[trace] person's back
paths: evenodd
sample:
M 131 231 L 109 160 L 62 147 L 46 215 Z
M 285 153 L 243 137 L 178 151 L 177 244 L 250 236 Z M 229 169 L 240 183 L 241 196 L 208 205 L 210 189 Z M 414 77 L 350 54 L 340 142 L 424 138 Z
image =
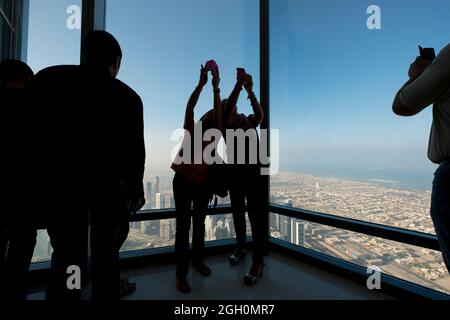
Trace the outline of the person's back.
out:
M 119 252 L 128 235 L 129 229 L 129 219 L 132 212 L 136 212 L 145 204 L 143 186 L 143 179 L 145 164 L 145 156 L 143 106 L 140 97 L 128 86 L 116 78 L 120 68 L 122 53 L 119 43 L 112 35 L 103 31 L 93 31 L 87 35 L 84 46 L 86 61 L 81 67 L 86 78 L 87 92 L 90 97 L 86 105 L 87 111 L 87 124 L 85 129 L 90 136 L 86 144 L 87 168 L 87 177 L 86 184 L 91 231 L 92 281 L 92 299 L 97 300 L 111 300 L 118 299 L 121 293 L 119 259 Z M 133 286 L 125 281 L 124 286 Z
M 42 192 L 37 200 L 43 208 L 61 210 L 60 204 L 55 201 L 59 200 L 53 196 L 52 190 L 61 186 L 72 188 L 76 193 L 76 186 L 83 182 L 86 168 L 86 158 L 84 151 L 87 133 L 85 128 L 86 118 L 86 102 L 88 98 L 80 66 L 53 66 L 40 71 L 29 84 L 26 90 L 26 113 L 28 121 L 25 126 L 29 132 L 29 155 L 33 155 L 31 163 L 23 165 L 29 170 L 30 177 L 42 182 Z M 70 195 L 79 198 L 77 194 Z M 48 203 L 54 199 L 54 203 Z
M 89 149 L 89 178 L 95 185 L 108 183 L 106 177 L 117 176 L 126 181 L 134 198 L 143 197 L 143 187 L 142 182 L 145 164 L 145 146 L 143 134 L 143 107 L 141 99 L 137 93 L 127 85 L 118 79 L 109 78 L 92 87 L 93 92 L 91 101 L 89 101 L 89 126 L 90 138 L 88 143 Z
M 26 140 L 26 155 L 22 164 L 27 179 L 37 186 L 32 196 L 34 211 L 32 218 L 37 224 L 46 226 L 53 250 L 52 257 L 52 270 L 46 293 L 46 299 L 80 299 L 82 293 L 78 290 L 69 291 L 66 285 L 67 267 L 74 265 L 79 266 L 84 273 L 87 254 L 87 230 L 88 220 L 85 191 L 86 181 L 86 139 L 88 135 L 86 128 L 86 112 L 88 96 L 87 83 L 80 66 L 53 66 L 40 71 L 30 82 L 25 91 L 26 120 L 24 124 Z

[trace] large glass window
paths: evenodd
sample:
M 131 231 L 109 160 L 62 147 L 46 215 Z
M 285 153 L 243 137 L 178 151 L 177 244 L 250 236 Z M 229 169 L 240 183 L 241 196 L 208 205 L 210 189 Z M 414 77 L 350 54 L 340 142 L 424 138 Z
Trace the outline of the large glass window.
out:
M 3 17 L 4 16 L 0 16 L 0 46 L 1 44 L 0 51 L 0 59 L 2 60 L 8 58 L 9 51 L 10 33 L 10 29 L 6 21 Z
M 433 174 L 436 167 L 426 157 L 432 117 L 431 107 L 414 118 L 399 118 L 392 113 L 392 103 L 397 91 L 408 79 L 408 67 L 419 54 L 418 45 L 433 47 L 438 51 L 448 44 L 448 38 L 440 30 L 449 30 L 450 22 L 445 13 L 450 7 L 449 1 L 378 1 L 375 8 L 365 1 L 297 0 L 270 1 L 271 79 L 271 125 L 273 129 L 280 129 L 281 139 L 280 153 L 281 173 L 273 177 L 271 187 L 271 199 L 274 203 L 317 211 L 430 233 L 435 233 L 429 212 Z
M 81 14 L 82 0 L 29 0 L 29 11 L 27 51 L 28 63 L 35 73 L 49 66 L 64 64 L 80 64 L 81 32 Z
M 123 60 L 119 78 L 136 90 L 143 100 L 145 115 L 145 132 L 147 155 L 145 186 L 147 203 L 144 210 L 174 208 L 172 188 L 173 173 L 170 168 L 172 150 L 178 143 L 171 140 L 173 131 L 182 128 L 188 98 L 197 84 L 201 65 L 212 59 L 218 62 L 221 72 L 221 83 L 222 99 L 228 98 L 235 84 L 237 67 L 243 67 L 255 77 L 255 92 L 259 95 L 259 0 L 212 1 L 208 0 L 183 1 L 177 0 L 137 0 L 127 3 L 121 0 L 107 0 L 106 29 L 118 38 L 123 50 Z M 195 111 L 197 120 L 213 107 L 213 94 L 210 82 L 203 92 Z M 163 228 L 157 226 L 158 222 L 143 222 L 133 228 L 133 233 L 140 232 L 142 237 L 155 233 L 161 236 Z M 227 217 L 212 217 L 207 234 L 230 224 Z M 238 105 L 241 113 L 251 113 L 251 107 L 243 93 Z M 218 204 L 227 204 L 229 199 L 223 199 Z M 216 235 L 211 235 L 210 239 L 216 239 Z

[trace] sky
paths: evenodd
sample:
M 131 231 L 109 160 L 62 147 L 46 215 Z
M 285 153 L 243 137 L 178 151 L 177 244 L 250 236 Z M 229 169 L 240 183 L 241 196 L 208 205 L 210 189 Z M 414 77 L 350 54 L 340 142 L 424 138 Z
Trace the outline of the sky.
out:
M 450 42 L 444 30 L 450 30 L 450 2 L 446 0 L 420 1 L 416 0 L 376 1 L 354 0 L 272 0 L 270 6 L 271 92 L 271 128 L 280 130 L 280 158 L 283 171 L 316 172 L 333 169 L 348 171 L 359 169 L 413 170 L 432 174 L 435 167 L 427 158 L 427 147 L 432 117 L 430 108 L 414 118 L 401 118 L 394 116 L 391 110 L 392 101 L 397 91 L 407 79 L 408 67 L 418 54 L 418 45 L 435 48 L 439 51 Z M 244 67 L 256 79 L 255 92 L 259 96 L 259 0 L 129 0 L 107 0 L 106 29 L 118 38 L 124 51 L 123 65 L 119 77 L 141 95 L 145 106 L 145 120 L 148 155 L 147 174 L 167 171 L 170 166 L 170 153 L 176 142 L 171 141 L 171 133 L 182 125 L 186 103 L 198 80 L 200 65 L 210 59 L 216 59 L 221 69 L 222 98 L 226 98 L 233 88 L 236 67 Z M 30 27 L 28 49 L 28 62 L 35 71 L 53 64 L 75 64 L 79 62 L 80 31 L 66 28 L 67 8 L 71 5 L 81 5 L 81 0 L 30 0 Z M 366 25 L 368 5 L 377 4 L 381 9 L 382 30 L 369 30 Z M 196 111 L 197 119 L 212 107 L 212 89 L 209 83 L 203 93 Z M 239 111 L 247 114 L 252 111 L 244 94 L 238 103 Z

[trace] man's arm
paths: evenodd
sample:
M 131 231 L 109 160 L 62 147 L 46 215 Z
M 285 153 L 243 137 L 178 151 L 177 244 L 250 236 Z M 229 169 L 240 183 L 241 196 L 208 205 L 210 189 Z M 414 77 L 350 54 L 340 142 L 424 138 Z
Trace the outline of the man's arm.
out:
M 411 108 L 404 106 L 400 99 L 400 93 L 402 89 L 410 85 L 414 80 L 409 80 L 402 88 L 397 94 L 394 100 L 393 107 L 393 111 L 396 115 L 401 116 L 408 117 L 413 116 L 418 114 L 422 110 L 415 110 Z
M 412 116 L 417 114 L 429 106 L 439 101 L 445 93 L 450 88 L 450 45 L 443 50 L 431 65 L 419 56 L 411 66 L 409 72 L 410 79 L 400 90 L 396 96 L 393 105 L 393 110 L 397 115 L 404 116 Z

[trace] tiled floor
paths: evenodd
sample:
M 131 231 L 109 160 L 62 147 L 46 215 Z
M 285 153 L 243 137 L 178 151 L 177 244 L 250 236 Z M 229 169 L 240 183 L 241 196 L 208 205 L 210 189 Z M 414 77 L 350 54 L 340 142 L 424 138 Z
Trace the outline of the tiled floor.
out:
M 271 253 L 270 257 L 266 259 L 267 266 L 263 277 L 256 287 L 248 288 L 243 284 L 243 277 L 249 269 L 251 264 L 251 259 L 247 258 L 237 267 L 230 266 L 228 262 L 228 256 L 223 255 L 208 257 L 206 261 L 214 271 L 211 277 L 205 278 L 194 271 L 189 276 L 193 289 L 191 293 L 186 295 L 178 292 L 175 287 L 175 266 L 166 264 L 158 265 L 152 265 L 123 271 L 123 277 L 129 277 L 137 283 L 137 291 L 126 299 L 133 300 L 317 300 L 383 300 L 392 298 L 380 292 L 370 291 L 365 287 L 346 279 L 277 253 Z M 33 300 L 39 300 L 43 298 L 43 293 L 32 294 L 29 298 Z

